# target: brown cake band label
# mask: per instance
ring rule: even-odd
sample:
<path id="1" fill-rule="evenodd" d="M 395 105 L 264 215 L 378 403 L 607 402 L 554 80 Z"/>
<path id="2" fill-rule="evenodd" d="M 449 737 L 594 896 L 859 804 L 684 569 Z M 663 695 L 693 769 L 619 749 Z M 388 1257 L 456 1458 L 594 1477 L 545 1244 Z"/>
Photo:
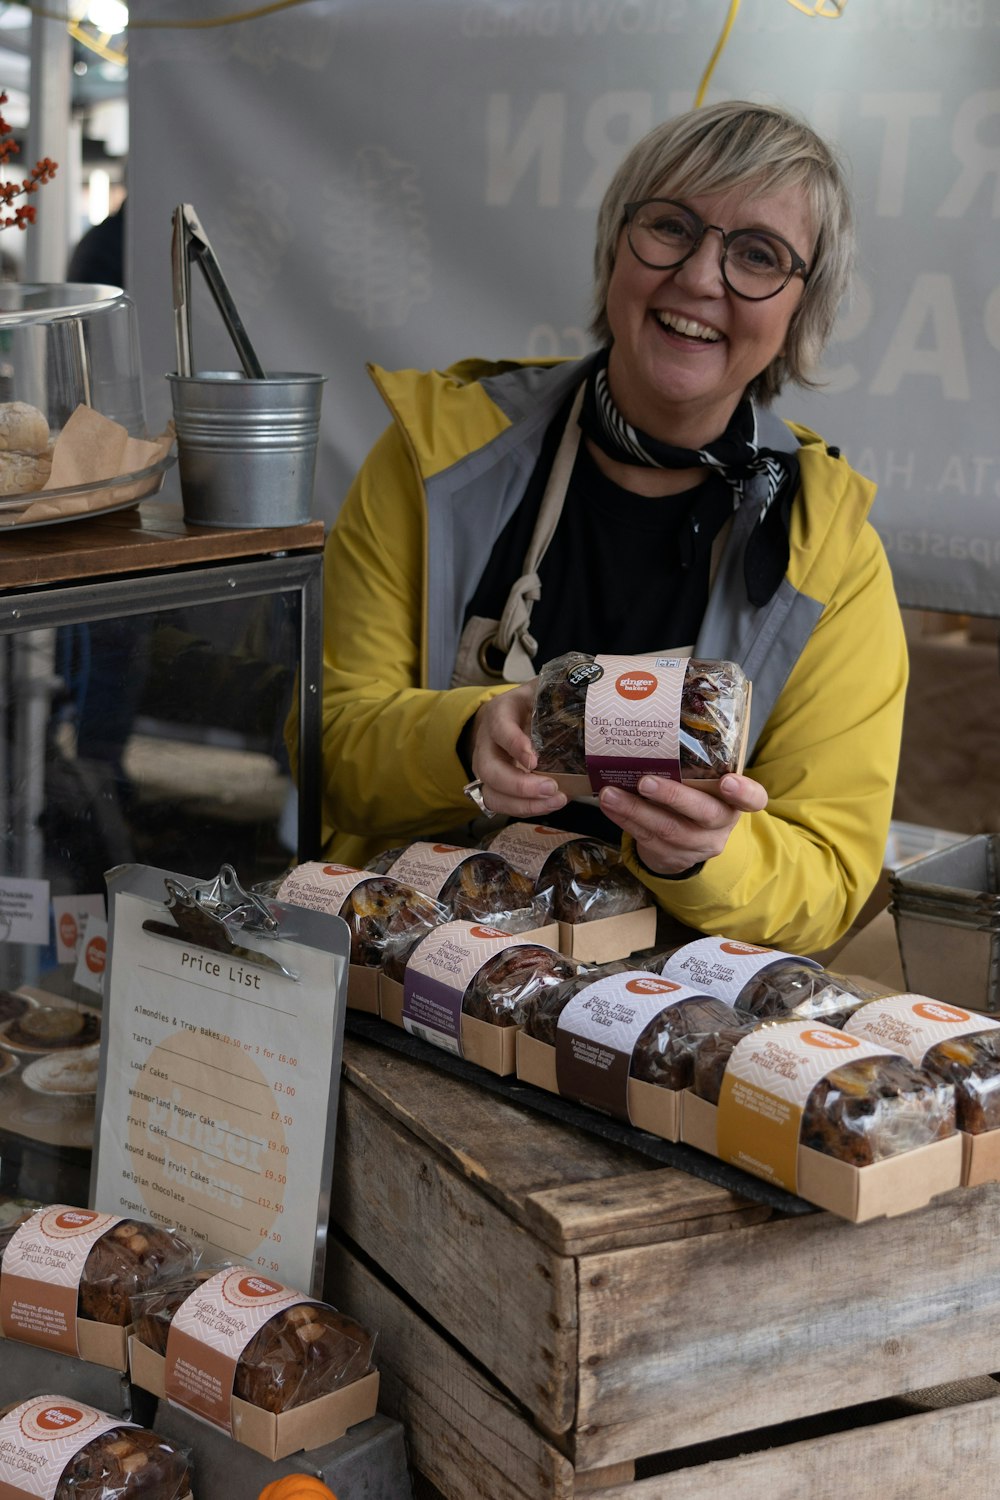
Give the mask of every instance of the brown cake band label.
<path id="1" fill-rule="evenodd" d="M 584 713 L 584 744 L 587 770 L 594 793 L 605 785 L 617 785 L 633 791 L 644 774 L 656 774 L 680 781 L 680 712 L 687 661 L 679 657 L 598 655 L 588 672 L 600 671 L 587 686 Z"/>
<path id="2" fill-rule="evenodd" d="M 887 1055 L 887 1049 L 837 1029 L 805 1021 L 764 1024 L 737 1043 L 727 1065 L 720 1094 L 717 1119 L 717 1151 L 720 1158 L 796 1192 L 798 1184 L 798 1150 L 803 1113 L 812 1090 L 828 1073 L 848 1062 Z"/>
<path id="3" fill-rule="evenodd" d="M 135 1425 L 79 1402 L 56 1395 L 42 1395 L 20 1404 L 0 1418 L 0 1500 L 18 1500 L 27 1495 L 39 1500 L 52 1500 L 65 1468 L 81 1449 L 106 1432 Z"/>
<path id="4" fill-rule="evenodd" d="M 482 858 L 485 850 L 427 842 L 416 842 L 407 848 L 392 864 L 386 873 L 418 890 L 433 899 L 437 899 L 446 881 L 456 868 L 467 860 L 474 857 Z"/>
<path id="5" fill-rule="evenodd" d="M 338 915 L 345 900 L 358 885 L 374 878 L 372 873 L 337 864 L 314 861 L 298 866 L 287 875 L 278 890 L 276 899 L 323 913 Z"/>
<path id="6" fill-rule="evenodd" d="M 556 1075 L 559 1094 L 586 1104 L 631 1124 L 628 1100 L 628 1082 L 631 1062 L 637 1041 L 649 1022 L 669 1007 L 694 996 L 696 992 L 684 985 L 644 971 L 627 971 L 603 978 L 574 994 L 559 1015 L 556 1033 Z"/>
<path id="7" fill-rule="evenodd" d="M 110 1229 L 122 1221 L 122 1217 L 63 1205 L 54 1205 L 38 1211 L 14 1233 L 5 1250 L 0 1271 L 0 1326 L 5 1337 L 78 1356 L 77 1311 L 79 1289 L 86 1262 L 95 1243 Z"/>
<path id="8" fill-rule="evenodd" d="M 866 1003 L 847 1020 L 844 1030 L 890 1049 L 919 1067 L 929 1050 L 942 1041 L 999 1028 L 1000 1023 L 984 1015 L 970 1012 L 960 1007 L 917 994 L 906 993 L 880 998 Z"/>
<path id="9" fill-rule="evenodd" d="M 551 855 L 567 843 L 580 840 L 583 835 L 547 826 L 515 822 L 505 826 L 490 843 L 490 851 L 501 855 L 512 866 L 535 882 Z"/>
<path id="10" fill-rule="evenodd" d="M 167 1336 L 163 1387 L 169 1401 L 201 1416 L 232 1434 L 232 1396 L 238 1362 L 249 1341 L 279 1311 L 312 1300 L 242 1266 L 219 1271 L 185 1299 L 174 1314 Z"/>
<path id="11" fill-rule="evenodd" d="M 404 974 L 403 1025 L 407 1032 L 459 1056 L 463 1055 L 461 1032 L 462 1008 L 466 991 L 486 962 L 501 952 L 514 947 L 538 945 L 519 941 L 509 933 L 484 923 L 456 920 L 441 925 L 427 934 L 410 957 Z"/>
<path id="12" fill-rule="evenodd" d="M 696 940 L 682 947 L 667 960 L 662 969 L 663 974 L 696 987 L 700 993 L 710 995 L 731 1005 L 735 1003 L 745 986 L 763 971 L 778 962 L 793 961 L 818 969 L 822 966 L 814 960 L 782 951 L 716 936 Z"/>

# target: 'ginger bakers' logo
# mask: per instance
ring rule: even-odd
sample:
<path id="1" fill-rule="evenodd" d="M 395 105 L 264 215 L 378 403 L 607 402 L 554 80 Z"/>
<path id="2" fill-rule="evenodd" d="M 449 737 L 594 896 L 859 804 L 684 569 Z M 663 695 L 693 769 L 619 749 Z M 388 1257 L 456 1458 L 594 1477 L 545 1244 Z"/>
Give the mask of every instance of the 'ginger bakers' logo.
<path id="1" fill-rule="evenodd" d="M 616 680 L 615 689 L 619 696 L 627 700 L 636 701 L 648 698 L 656 689 L 658 685 L 658 680 L 653 674 L 642 670 L 635 670 L 621 674 Z"/>
<path id="2" fill-rule="evenodd" d="M 106 964 L 106 939 L 102 937 L 93 937 L 86 945 L 84 959 L 87 970 L 91 973 L 96 975 L 103 974 Z"/>
<path id="3" fill-rule="evenodd" d="M 509 936 L 509 934 L 498 928 L 490 926 L 476 924 L 470 927 L 469 932 L 471 937 L 490 939 Z"/>
<path id="4" fill-rule="evenodd" d="M 75 917 L 69 912 L 64 912 L 60 918 L 59 925 L 60 942 L 67 948 L 75 949 L 79 938 L 79 930 Z"/>
<path id="5" fill-rule="evenodd" d="M 241 1279 L 238 1284 L 238 1289 L 240 1293 L 250 1299 L 270 1297 L 280 1293 L 284 1290 L 281 1285 L 260 1276 L 248 1276 Z"/>
<path id="6" fill-rule="evenodd" d="M 438 843 L 432 845 L 432 852 L 439 854 L 448 854 L 458 852 L 462 846 L 456 846 Z"/>
<path id="7" fill-rule="evenodd" d="M 44 1431 L 52 1432 L 65 1430 L 81 1421 L 84 1413 L 79 1409 L 60 1405 L 52 1405 L 44 1408 L 38 1412 L 35 1419 L 38 1427 Z"/>
<path id="8" fill-rule="evenodd" d="M 625 989 L 631 993 L 640 994 L 653 994 L 674 992 L 679 989 L 680 985 L 656 976 L 644 976 L 626 980 Z"/>
<path id="9" fill-rule="evenodd" d="M 767 953 L 773 951 L 768 948 L 730 940 L 720 942 L 720 951 L 737 956 L 747 956 Z"/>
<path id="10" fill-rule="evenodd" d="M 565 831 L 544 825 L 534 825 L 532 830 L 535 834 L 553 837 L 563 837 Z"/>
<path id="11" fill-rule="evenodd" d="M 339 864 L 328 864 L 323 867 L 322 874 L 329 876 L 333 876 L 350 873 L 355 873 L 354 868 Z"/>
<path id="12" fill-rule="evenodd" d="M 60 1230 L 69 1231 L 88 1229 L 100 1216 L 95 1212 L 80 1210 L 70 1209 L 57 1214 L 54 1221 L 55 1226 Z"/>
<path id="13" fill-rule="evenodd" d="M 801 1040 L 808 1045 L 827 1050 L 855 1050 L 859 1045 L 858 1041 L 845 1033 L 823 1028 L 805 1029 L 801 1033 Z"/>
<path id="14" fill-rule="evenodd" d="M 929 1000 L 915 1003 L 912 1008 L 915 1015 L 934 1022 L 949 1023 L 964 1023 L 972 1019 L 970 1013 L 942 1002 Z"/>

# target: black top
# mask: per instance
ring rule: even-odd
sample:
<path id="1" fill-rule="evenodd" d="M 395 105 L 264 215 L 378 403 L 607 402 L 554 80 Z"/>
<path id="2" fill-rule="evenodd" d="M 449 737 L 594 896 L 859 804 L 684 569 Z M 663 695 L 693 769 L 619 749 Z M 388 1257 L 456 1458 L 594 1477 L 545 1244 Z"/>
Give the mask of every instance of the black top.
<path id="1" fill-rule="evenodd" d="M 708 599 L 712 542 L 733 510 L 733 491 L 712 472 L 699 486 L 679 494 L 650 498 L 625 490 L 602 473 L 581 440 L 563 510 L 539 570 L 541 597 L 532 608 L 530 630 L 538 643 L 536 667 L 571 649 L 590 653 L 651 654 L 692 646 L 696 638 Z M 465 615 L 499 619 L 513 583 L 520 577 L 547 479 L 566 420 L 564 409 L 550 426 L 523 501 L 499 537 Z M 573 802 L 546 821 L 617 843 L 621 832 L 592 806 Z"/>

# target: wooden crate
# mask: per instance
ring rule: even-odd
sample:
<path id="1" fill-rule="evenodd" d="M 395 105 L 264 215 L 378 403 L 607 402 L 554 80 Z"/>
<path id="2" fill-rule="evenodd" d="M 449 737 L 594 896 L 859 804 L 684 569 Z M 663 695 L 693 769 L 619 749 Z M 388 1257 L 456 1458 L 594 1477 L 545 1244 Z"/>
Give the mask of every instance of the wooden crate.
<path id="1" fill-rule="evenodd" d="M 695 1493 L 744 1500 L 842 1495 L 845 1471 L 870 1494 L 940 1497 L 970 1465 L 983 1477 L 1000 1456 L 1000 1407 L 989 1401 L 884 1421 L 884 1403 L 910 1390 L 1000 1370 L 1000 1281 L 995 1274 L 995 1227 L 1000 1187 L 958 1190 L 916 1214 L 854 1226 L 822 1213 L 787 1218 L 706 1182 L 575 1131 L 420 1063 L 348 1038 L 336 1158 L 329 1296 L 380 1329 L 377 1357 L 384 1376 L 386 1409 L 406 1423 L 416 1465 L 452 1500 L 535 1500 L 597 1493 L 609 1500 L 685 1500 Z M 734 1440 L 746 1455 L 704 1458 Z M 804 1453 L 815 1476 L 802 1488 Z"/>

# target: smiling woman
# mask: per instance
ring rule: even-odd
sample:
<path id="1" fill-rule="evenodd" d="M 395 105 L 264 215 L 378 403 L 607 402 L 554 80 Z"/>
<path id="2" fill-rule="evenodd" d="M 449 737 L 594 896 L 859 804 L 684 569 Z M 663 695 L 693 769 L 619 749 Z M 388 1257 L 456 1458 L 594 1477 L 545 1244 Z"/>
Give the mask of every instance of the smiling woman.
<path id="1" fill-rule="evenodd" d="M 468 362 L 438 372 L 373 372 L 394 420 L 365 463 L 330 533 L 326 558 L 325 800 L 329 856 L 353 865 L 406 838 L 455 830 L 470 818 L 463 782 L 492 818 L 528 818 L 613 840 L 666 914 L 693 929 L 810 952 L 831 944 L 856 916 L 879 874 L 891 810 L 906 680 L 906 649 L 887 562 L 867 517 L 875 489 L 815 433 L 781 420 L 769 409 L 787 381 L 809 386 L 849 282 L 854 250 L 852 209 L 837 156 L 805 122 L 777 108 L 733 100 L 667 120 L 632 148 L 613 178 L 597 216 L 593 353 L 576 362 Z M 746 774 L 725 776 L 711 790 L 648 774 L 633 788 L 604 786 L 597 801 L 571 802 L 540 772 L 528 730 L 538 668 L 563 653 L 688 655 L 736 662 L 754 685 Z M 481 820 L 457 837 L 481 836 Z"/>

